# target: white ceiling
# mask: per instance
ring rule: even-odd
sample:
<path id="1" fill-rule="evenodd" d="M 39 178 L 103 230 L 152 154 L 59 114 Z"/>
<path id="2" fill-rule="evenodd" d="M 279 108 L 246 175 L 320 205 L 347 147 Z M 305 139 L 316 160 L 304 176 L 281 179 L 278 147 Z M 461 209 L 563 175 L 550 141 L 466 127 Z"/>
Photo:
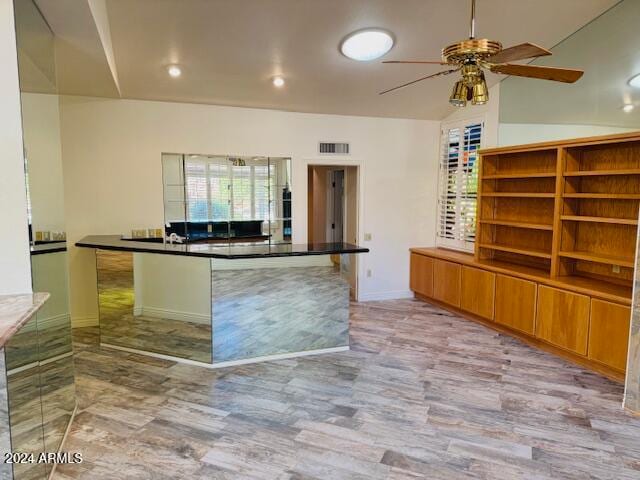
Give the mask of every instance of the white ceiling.
<path id="1" fill-rule="evenodd" d="M 441 119 L 453 110 L 447 101 L 454 78 L 446 77 L 429 80 L 415 86 L 382 96 L 377 92 L 439 70 L 437 66 L 382 65 L 379 61 L 364 63 L 349 60 L 340 54 L 338 48 L 341 39 L 350 32 L 364 27 L 382 27 L 394 32 L 397 44 L 383 59 L 438 59 L 441 47 L 468 37 L 469 0 L 37 0 L 38 5 L 59 40 L 57 54 L 58 80 L 60 93 L 255 107 L 307 112 L 429 119 Z M 550 48 L 615 4 L 617 0 L 477 0 L 476 35 L 500 41 L 506 46 L 528 41 Z M 106 3 L 110 39 L 106 42 L 95 13 L 95 5 Z M 167 76 L 166 64 L 179 63 L 184 73 L 178 80 Z M 270 80 L 276 74 L 283 75 L 287 83 L 283 89 L 274 88 Z M 499 77 L 491 76 L 489 83 L 494 84 Z"/>
<path id="2" fill-rule="evenodd" d="M 501 87 L 501 121 L 505 123 L 523 123 L 597 125 L 614 127 L 637 128 L 640 124 L 640 90 L 628 86 L 629 79 L 640 72 L 640 31 L 637 26 L 640 15 L 640 0 L 625 0 L 557 46 L 552 57 L 539 59 L 534 64 L 556 66 L 572 62 L 574 66 L 586 70 L 583 78 L 573 86 L 551 82 L 539 82 L 513 77 L 506 80 Z M 636 108 L 630 113 L 622 112 L 622 106 L 626 104 L 633 104 Z"/>

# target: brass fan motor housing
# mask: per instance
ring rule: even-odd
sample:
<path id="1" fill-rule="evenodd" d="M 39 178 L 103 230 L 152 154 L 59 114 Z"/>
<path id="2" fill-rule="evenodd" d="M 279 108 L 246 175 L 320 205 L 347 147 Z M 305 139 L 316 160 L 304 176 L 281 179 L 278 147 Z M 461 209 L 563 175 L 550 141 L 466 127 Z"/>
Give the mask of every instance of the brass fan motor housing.
<path id="1" fill-rule="evenodd" d="M 467 39 L 445 47 L 442 51 L 442 58 L 444 62 L 451 64 L 463 63 L 468 60 L 472 60 L 476 61 L 485 59 L 502 51 L 502 45 L 500 42 L 486 39 Z"/>

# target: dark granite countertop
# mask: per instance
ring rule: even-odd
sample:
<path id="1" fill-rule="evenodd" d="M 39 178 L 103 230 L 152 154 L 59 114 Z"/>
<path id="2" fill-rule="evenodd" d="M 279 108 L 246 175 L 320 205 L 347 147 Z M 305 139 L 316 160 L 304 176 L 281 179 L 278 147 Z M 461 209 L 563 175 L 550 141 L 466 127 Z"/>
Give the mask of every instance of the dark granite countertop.
<path id="1" fill-rule="evenodd" d="M 31 255 L 37 255 L 51 253 L 59 252 L 63 252 L 67 250 L 67 246 L 66 241 L 61 241 L 59 242 L 50 242 L 41 244 L 33 245 L 30 248 Z"/>
<path id="2" fill-rule="evenodd" d="M 367 253 L 369 249 L 346 243 L 291 244 L 271 245 L 244 245 L 234 244 L 222 246 L 218 244 L 168 244 L 139 241 L 124 240 L 118 235 L 91 235 L 84 238 L 74 244 L 78 247 L 94 248 L 106 250 L 125 251 L 177 255 L 230 259 L 237 259 L 298 256 L 356 253 Z"/>
<path id="3" fill-rule="evenodd" d="M 7 295 L 0 295 L 0 348 L 4 347 L 7 342 L 37 311 L 46 301 L 49 297 L 49 293 L 35 293 L 31 294 Z"/>

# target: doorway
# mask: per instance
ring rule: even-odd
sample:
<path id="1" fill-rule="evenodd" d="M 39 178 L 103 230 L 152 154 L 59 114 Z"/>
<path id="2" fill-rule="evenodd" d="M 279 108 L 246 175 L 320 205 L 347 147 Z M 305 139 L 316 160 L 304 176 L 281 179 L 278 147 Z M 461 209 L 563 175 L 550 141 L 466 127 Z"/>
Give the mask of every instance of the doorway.
<path id="1" fill-rule="evenodd" d="M 359 171 L 358 166 L 348 165 L 308 165 L 308 243 L 358 243 L 358 181 Z M 351 297 L 357 299 L 357 255 L 352 255 L 350 269 Z M 339 264 L 339 255 L 333 261 Z"/>

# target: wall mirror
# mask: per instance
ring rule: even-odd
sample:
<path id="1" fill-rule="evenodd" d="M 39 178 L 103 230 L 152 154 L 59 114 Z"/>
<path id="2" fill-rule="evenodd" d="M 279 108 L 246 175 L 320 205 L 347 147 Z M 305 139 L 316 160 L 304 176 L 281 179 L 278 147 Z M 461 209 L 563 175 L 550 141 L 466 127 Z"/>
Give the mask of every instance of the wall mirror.
<path id="1" fill-rule="evenodd" d="M 11 444 L 12 451 L 49 452 L 58 451 L 75 408 L 74 368 L 68 295 L 68 281 L 59 105 L 56 77 L 54 35 L 33 0 L 14 0 L 14 6 L 21 102 L 31 260 L 33 291 L 50 293 L 50 298 L 36 315 L 7 345 L 5 352 Z M 50 474 L 50 465 L 20 466 L 14 468 L 14 478 L 45 478 Z"/>
<path id="2" fill-rule="evenodd" d="M 532 65 L 563 66 L 585 70 L 584 76 L 574 84 L 567 84 L 514 77 L 507 77 L 500 85 L 500 112 L 499 145 L 508 145 L 636 131 L 640 128 L 640 76 L 638 85 L 635 89 L 629 82 L 636 75 L 640 74 L 640 53 L 637 46 L 640 41 L 640 32 L 637 27 L 637 20 L 640 16 L 640 2 L 633 0 L 624 0 L 551 49 L 554 55 L 535 60 Z"/>
<path id="3" fill-rule="evenodd" d="M 25 158 L 26 164 L 30 238 L 33 246 L 65 241 L 63 174 L 61 152 L 59 105 L 57 90 L 55 64 L 54 36 L 33 0 L 15 0 L 16 30 Z"/>
<path id="4" fill-rule="evenodd" d="M 165 225 L 165 235 L 186 243 L 206 243 L 226 245 L 241 244 L 290 244 L 292 237 L 291 208 L 292 197 L 291 186 L 291 159 L 282 157 L 248 157 L 186 154 L 162 154 Z M 157 241 L 151 237 L 149 241 Z"/>

